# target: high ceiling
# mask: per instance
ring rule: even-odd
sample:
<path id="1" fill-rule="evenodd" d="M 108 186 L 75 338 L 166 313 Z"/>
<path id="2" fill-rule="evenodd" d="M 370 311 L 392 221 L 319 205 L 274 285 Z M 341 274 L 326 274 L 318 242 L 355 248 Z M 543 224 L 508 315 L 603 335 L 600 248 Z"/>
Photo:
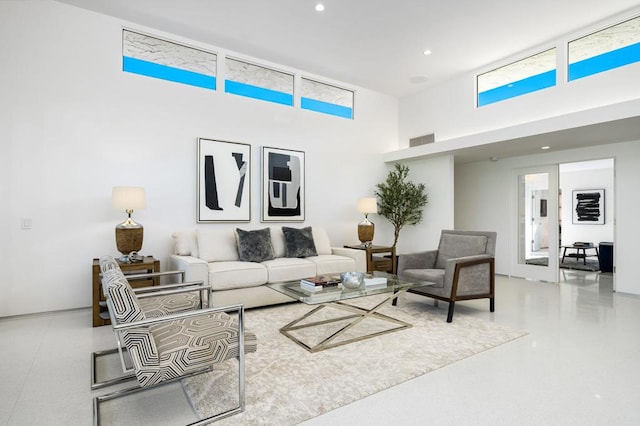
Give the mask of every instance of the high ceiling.
<path id="1" fill-rule="evenodd" d="M 427 87 L 462 73 L 472 71 L 519 52 L 528 50 L 637 6 L 638 0 L 416 0 L 59 0 L 67 3 L 149 27 L 267 61 L 399 97 L 423 90 Z M 318 13 L 314 6 L 320 1 L 326 9 Z M 425 57 L 423 53 L 427 48 L 433 53 Z"/>

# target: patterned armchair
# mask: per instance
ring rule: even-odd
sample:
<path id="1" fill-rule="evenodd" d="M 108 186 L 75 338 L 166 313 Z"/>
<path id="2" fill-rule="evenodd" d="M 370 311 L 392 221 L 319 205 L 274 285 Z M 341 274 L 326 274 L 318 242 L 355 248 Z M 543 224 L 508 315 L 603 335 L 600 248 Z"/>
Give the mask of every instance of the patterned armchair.
<path id="1" fill-rule="evenodd" d="M 131 288 L 138 298 L 138 303 L 146 318 L 154 318 L 197 309 L 203 309 L 208 304 L 211 288 L 200 281 L 184 282 L 185 271 L 168 271 L 162 272 L 126 275 L 127 282 L 138 280 L 147 280 L 152 277 L 180 275 L 180 282 L 173 284 L 136 288 Z M 116 333 L 117 341 L 117 348 L 92 352 L 92 378 L 91 389 L 94 390 L 136 378 L 132 367 L 128 367 L 123 351 L 125 350 L 121 338 L 120 333 Z M 118 352 L 124 374 L 108 380 L 98 381 L 97 376 L 97 358 L 110 355 Z M 106 289 L 111 281 L 123 278 L 123 274 L 118 264 L 112 256 L 104 256 L 99 262 L 101 273 L 102 289 L 106 299 Z"/>
<path id="2" fill-rule="evenodd" d="M 490 298 L 490 311 L 495 312 L 495 275 L 494 258 L 497 233 L 493 232 L 486 232 L 443 230 L 441 235 L 438 250 L 399 255 L 397 272 L 398 276 L 411 281 L 423 282 L 428 285 L 411 288 L 410 292 L 445 301 L 449 302 L 447 322 L 452 322 L 455 301 L 485 298 Z"/>
<path id="3" fill-rule="evenodd" d="M 110 259 L 101 259 L 102 279 L 112 326 L 118 337 L 118 345 L 126 349 L 131 359 L 138 386 L 94 398 L 94 423 L 99 424 L 100 414 L 100 403 L 185 377 L 210 371 L 213 365 L 234 358 L 238 358 L 239 378 L 238 389 L 240 406 L 200 421 L 209 422 L 244 411 L 244 353 L 256 352 L 257 346 L 255 335 L 244 330 L 244 310 L 242 305 L 219 308 L 188 309 L 189 299 L 178 287 L 167 290 L 153 302 L 142 300 L 151 299 L 149 289 L 136 294 L 115 262 Z M 237 318 L 228 314 L 237 314 Z M 120 351 L 124 369 L 124 360 Z M 188 286 L 188 282 L 181 285 Z"/>

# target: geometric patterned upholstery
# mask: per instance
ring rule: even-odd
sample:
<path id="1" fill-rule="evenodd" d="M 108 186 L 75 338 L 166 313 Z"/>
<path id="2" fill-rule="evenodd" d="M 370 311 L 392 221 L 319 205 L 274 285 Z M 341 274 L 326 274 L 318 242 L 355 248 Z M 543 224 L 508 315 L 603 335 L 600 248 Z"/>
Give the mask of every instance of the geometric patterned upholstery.
<path id="1" fill-rule="evenodd" d="M 159 365 L 150 368 L 143 366 L 135 371 L 138 380 L 142 386 L 148 386 L 179 377 L 194 371 L 201 370 L 213 364 L 238 357 L 238 327 L 237 322 L 225 313 L 216 313 L 154 325 L 150 327 L 159 351 Z M 256 337 L 253 333 L 245 332 L 245 353 L 256 351 L 257 347 Z"/>
<path id="2" fill-rule="evenodd" d="M 113 313 L 118 323 L 128 323 L 145 319 L 144 313 L 138 303 L 138 300 L 130 285 L 124 276 L 111 278 L 107 283 L 107 294 L 111 301 L 114 309 Z"/>
<path id="3" fill-rule="evenodd" d="M 207 367 L 239 356 L 238 322 L 223 311 L 155 324 L 122 331 L 123 341 L 130 355 L 138 382 L 143 387 L 151 386 Z M 108 258 L 100 260 L 103 277 L 103 285 L 116 324 L 130 323 L 149 318 L 155 318 L 186 310 L 192 310 L 199 305 L 199 300 L 187 293 L 162 297 L 138 298 L 116 262 L 111 263 Z M 245 353 L 257 351 L 257 340 L 255 334 L 245 330 Z"/>
<path id="4" fill-rule="evenodd" d="M 157 296 L 138 299 L 138 302 L 146 318 L 155 318 L 165 316 L 170 314 L 194 310 L 200 307 L 200 296 L 198 292 L 192 292 L 188 293 L 184 293 L 167 296 Z"/>
<path id="5" fill-rule="evenodd" d="M 123 341 L 128 350 L 133 362 L 138 379 L 140 379 L 137 372 L 142 368 L 156 368 L 160 365 L 158 350 L 151 332 L 148 326 L 129 330 L 123 330 L 122 335 Z M 137 302 L 137 299 L 127 280 L 123 276 L 111 280 L 107 285 L 107 297 L 111 300 L 111 304 L 113 309 L 113 315 L 117 324 L 129 323 L 145 319 L 145 316 Z"/>

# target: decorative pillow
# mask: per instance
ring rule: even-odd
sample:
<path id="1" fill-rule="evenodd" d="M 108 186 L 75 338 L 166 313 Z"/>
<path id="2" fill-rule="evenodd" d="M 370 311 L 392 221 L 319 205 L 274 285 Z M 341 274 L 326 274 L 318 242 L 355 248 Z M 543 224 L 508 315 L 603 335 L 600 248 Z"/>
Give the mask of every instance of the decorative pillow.
<path id="1" fill-rule="evenodd" d="M 195 230 L 190 230 L 188 231 L 178 231 L 173 233 L 172 237 L 174 241 L 174 254 L 178 255 L 198 257 L 198 252 L 196 232 Z"/>
<path id="2" fill-rule="evenodd" d="M 238 228 L 236 229 L 238 254 L 241 261 L 256 262 L 262 262 L 268 260 L 274 259 L 274 252 L 271 240 L 271 233 L 269 228 L 259 229 L 261 230 L 246 231 Z"/>
<path id="3" fill-rule="evenodd" d="M 286 227 L 282 227 L 285 243 L 285 257 L 292 258 L 300 258 L 312 256 L 317 256 L 317 253 L 313 238 L 312 228 L 308 227 L 300 229 Z"/>
<path id="4" fill-rule="evenodd" d="M 275 226 L 270 226 L 271 236 L 271 242 L 274 250 L 274 254 L 275 258 L 281 258 L 285 257 L 285 245 L 284 236 L 281 227 Z"/>
<path id="5" fill-rule="evenodd" d="M 327 233 L 325 229 L 320 227 L 313 227 L 312 232 L 314 244 L 318 255 L 331 255 L 332 251 L 330 241 Z"/>

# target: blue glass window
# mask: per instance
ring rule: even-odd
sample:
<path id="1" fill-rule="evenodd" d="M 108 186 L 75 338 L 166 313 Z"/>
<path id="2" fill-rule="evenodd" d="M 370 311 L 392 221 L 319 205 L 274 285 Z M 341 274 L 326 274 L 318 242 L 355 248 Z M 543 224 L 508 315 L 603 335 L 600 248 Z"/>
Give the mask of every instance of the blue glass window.
<path id="1" fill-rule="evenodd" d="M 123 30 L 123 71 L 195 86 L 216 90 L 216 81 L 217 54 L 197 49 L 127 30 Z"/>
<path id="2" fill-rule="evenodd" d="M 556 49 L 554 48 L 477 76 L 477 103 L 479 107 L 547 88 L 556 86 Z"/>
<path id="3" fill-rule="evenodd" d="M 294 80 L 294 76 L 291 74 L 227 57 L 225 69 L 225 92 L 275 103 L 291 106 L 293 106 Z"/>
<path id="4" fill-rule="evenodd" d="M 572 41 L 568 45 L 568 60 L 569 64 L 568 75 L 568 80 L 571 81 L 640 61 L 640 16 Z"/>
<path id="5" fill-rule="evenodd" d="M 349 90 L 319 82 L 303 77 L 301 80 L 301 108 L 344 118 L 353 119 L 354 92 Z"/>

